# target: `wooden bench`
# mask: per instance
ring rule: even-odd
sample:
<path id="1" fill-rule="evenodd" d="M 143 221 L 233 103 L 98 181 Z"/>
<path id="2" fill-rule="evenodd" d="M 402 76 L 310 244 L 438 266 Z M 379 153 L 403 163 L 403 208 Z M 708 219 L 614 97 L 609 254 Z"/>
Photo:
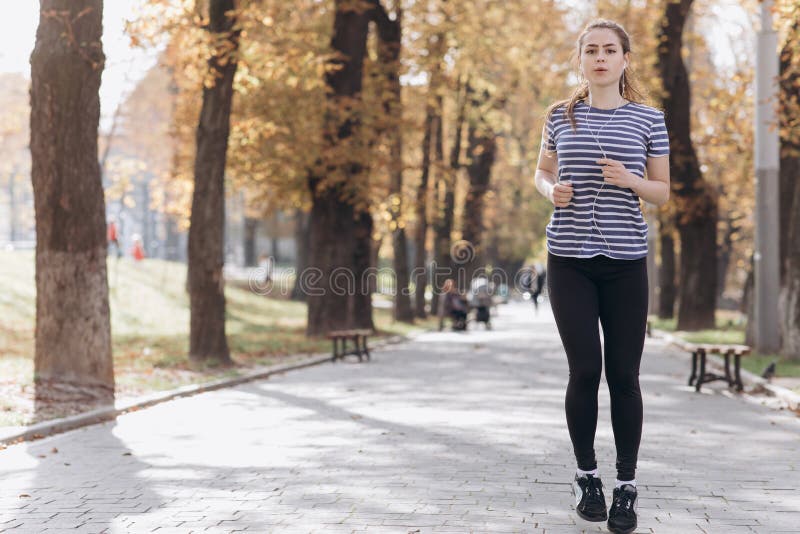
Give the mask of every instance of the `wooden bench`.
<path id="1" fill-rule="evenodd" d="M 673 343 L 681 349 L 692 353 L 692 369 L 687 385 L 694 385 L 697 392 L 701 390 L 702 384 L 717 380 L 726 380 L 729 387 L 735 387 L 736 391 L 742 392 L 743 386 L 740 374 L 741 363 L 741 357 L 746 356 L 751 353 L 751 347 L 744 345 L 714 344 L 696 344 L 682 341 Z M 706 371 L 706 354 L 718 354 L 724 356 L 725 361 L 724 370 L 726 374 L 722 375 Z M 731 375 L 730 364 L 730 357 L 734 357 L 734 376 Z"/>
<path id="2" fill-rule="evenodd" d="M 333 344 L 333 360 L 334 362 L 348 355 L 357 355 L 360 363 L 365 357 L 368 362 L 371 358 L 367 345 L 367 337 L 375 333 L 369 329 L 352 329 L 350 330 L 341 330 L 331 331 L 326 334 L 326 338 L 331 339 Z M 352 340 L 354 347 L 348 349 L 347 344 L 347 340 Z"/>

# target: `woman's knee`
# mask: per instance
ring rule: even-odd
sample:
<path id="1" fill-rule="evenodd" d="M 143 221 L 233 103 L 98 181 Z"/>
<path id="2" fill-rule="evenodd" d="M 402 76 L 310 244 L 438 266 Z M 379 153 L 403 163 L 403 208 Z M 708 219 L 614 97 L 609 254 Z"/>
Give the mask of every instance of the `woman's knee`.
<path id="1" fill-rule="evenodd" d="M 611 391 L 629 392 L 634 391 L 639 391 L 639 373 L 638 369 L 617 369 L 606 367 L 606 376 L 609 387 Z"/>
<path id="2" fill-rule="evenodd" d="M 570 383 L 586 389 L 597 389 L 599 386 L 602 370 L 600 366 L 589 366 L 591 367 L 574 368 L 570 370 Z"/>

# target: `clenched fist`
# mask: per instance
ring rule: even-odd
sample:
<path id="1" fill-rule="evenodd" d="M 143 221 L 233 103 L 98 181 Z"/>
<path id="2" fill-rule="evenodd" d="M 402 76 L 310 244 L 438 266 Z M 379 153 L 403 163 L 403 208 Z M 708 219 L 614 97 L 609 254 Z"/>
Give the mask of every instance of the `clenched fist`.
<path id="1" fill-rule="evenodd" d="M 563 208 L 568 206 L 574 194 L 572 183 L 569 181 L 555 183 L 551 191 L 550 199 L 555 207 Z"/>
<path id="2" fill-rule="evenodd" d="M 625 188 L 632 188 L 638 182 L 638 177 L 626 169 L 624 163 L 610 159 L 605 158 L 595 161 L 602 166 L 602 172 L 605 183 Z"/>

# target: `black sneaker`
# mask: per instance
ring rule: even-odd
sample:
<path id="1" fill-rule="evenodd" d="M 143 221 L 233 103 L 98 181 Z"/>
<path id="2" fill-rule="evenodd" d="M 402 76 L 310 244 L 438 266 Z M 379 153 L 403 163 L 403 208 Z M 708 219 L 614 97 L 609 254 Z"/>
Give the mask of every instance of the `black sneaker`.
<path id="1" fill-rule="evenodd" d="M 600 479 L 590 474 L 584 475 L 579 477 L 576 473 L 573 484 L 573 488 L 576 504 L 575 508 L 578 515 L 585 520 L 594 522 L 605 521 L 607 518 L 607 509 Z"/>
<path id="2" fill-rule="evenodd" d="M 636 512 L 637 502 L 637 491 L 635 486 L 629 484 L 625 484 L 620 488 L 615 488 L 613 494 L 613 501 L 609 513 L 608 525 L 608 530 L 613 533 L 620 534 L 628 534 L 634 532 L 637 527 L 637 516 Z"/>

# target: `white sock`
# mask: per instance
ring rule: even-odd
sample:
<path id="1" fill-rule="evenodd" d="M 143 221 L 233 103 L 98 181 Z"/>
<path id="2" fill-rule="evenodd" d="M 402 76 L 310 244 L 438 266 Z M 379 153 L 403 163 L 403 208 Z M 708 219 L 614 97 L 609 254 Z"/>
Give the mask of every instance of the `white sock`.
<path id="1" fill-rule="evenodd" d="M 630 481 L 621 481 L 617 479 L 615 487 L 619 488 L 623 485 L 628 484 L 633 486 L 636 487 L 636 483 L 635 479 Z"/>
<path id="2" fill-rule="evenodd" d="M 594 470 L 588 471 L 584 471 L 578 468 L 576 471 L 577 476 L 580 477 L 590 474 L 594 476 L 596 479 L 598 476 L 598 470 L 596 467 Z"/>

